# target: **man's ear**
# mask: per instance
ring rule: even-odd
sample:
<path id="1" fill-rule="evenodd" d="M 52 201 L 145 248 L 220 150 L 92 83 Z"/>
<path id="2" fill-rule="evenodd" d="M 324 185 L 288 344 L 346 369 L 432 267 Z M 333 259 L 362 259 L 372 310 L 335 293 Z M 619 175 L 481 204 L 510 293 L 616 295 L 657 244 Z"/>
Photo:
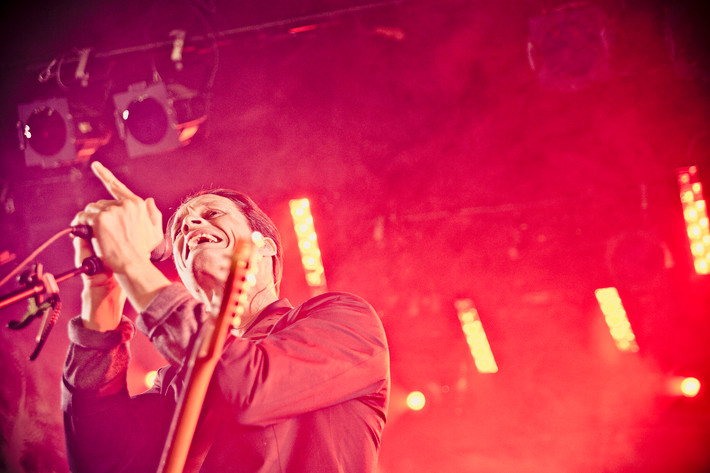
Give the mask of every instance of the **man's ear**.
<path id="1" fill-rule="evenodd" d="M 277 248 L 275 243 L 272 238 L 267 237 L 263 237 L 263 245 L 259 249 L 260 254 L 263 256 L 275 256 L 277 253 Z"/>

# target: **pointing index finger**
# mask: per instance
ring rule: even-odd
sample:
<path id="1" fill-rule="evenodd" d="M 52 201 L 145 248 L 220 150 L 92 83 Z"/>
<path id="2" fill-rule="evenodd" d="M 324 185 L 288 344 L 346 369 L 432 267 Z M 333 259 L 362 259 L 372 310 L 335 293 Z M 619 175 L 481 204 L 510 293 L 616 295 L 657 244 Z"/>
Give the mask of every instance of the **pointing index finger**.
<path id="1" fill-rule="evenodd" d="M 135 194 L 119 180 L 115 176 L 110 170 L 98 162 L 93 162 L 91 165 L 91 169 L 103 184 L 107 190 L 115 199 L 120 200 L 138 198 L 140 198 Z"/>

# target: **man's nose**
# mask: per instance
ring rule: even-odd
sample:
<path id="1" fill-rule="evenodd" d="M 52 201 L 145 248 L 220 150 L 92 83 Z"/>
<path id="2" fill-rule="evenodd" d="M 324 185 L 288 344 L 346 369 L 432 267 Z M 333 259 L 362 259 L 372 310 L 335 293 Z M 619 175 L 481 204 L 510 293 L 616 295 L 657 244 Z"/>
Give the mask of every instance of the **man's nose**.
<path id="1" fill-rule="evenodd" d="M 198 216 L 186 216 L 183 220 L 182 230 L 184 234 L 187 234 L 190 230 L 193 227 L 204 223 L 204 220 Z"/>

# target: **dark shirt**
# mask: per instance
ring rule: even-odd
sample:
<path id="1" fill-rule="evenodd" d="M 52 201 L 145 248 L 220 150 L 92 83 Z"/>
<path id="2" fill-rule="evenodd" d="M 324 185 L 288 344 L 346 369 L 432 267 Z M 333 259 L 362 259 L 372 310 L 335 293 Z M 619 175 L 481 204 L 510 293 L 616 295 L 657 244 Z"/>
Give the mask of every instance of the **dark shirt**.
<path id="1" fill-rule="evenodd" d="M 389 357 L 385 335 L 380 320 L 369 304 L 355 296 L 343 293 L 330 293 L 315 297 L 295 309 L 284 298 L 266 307 L 242 337 L 230 335 L 210 384 L 185 471 L 265 473 L 374 472 L 389 398 Z M 136 326 L 147 335 L 171 365 L 160 369 L 155 385 L 145 393 L 130 397 L 126 387 L 126 372 L 129 359 L 128 342 L 134 334 L 134 323 L 124 317 L 116 330 L 103 333 L 85 329 L 78 317 L 72 320 L 69 328 L 70 346 L 65 364 L 62 403 L 65 415 L 65 430 L 70 466 L 73 472 L 155 472 L 178 396 L 184 383 L 183 361 L 206 310 L 179 284 L 164 289 L 137 320 Z"/>

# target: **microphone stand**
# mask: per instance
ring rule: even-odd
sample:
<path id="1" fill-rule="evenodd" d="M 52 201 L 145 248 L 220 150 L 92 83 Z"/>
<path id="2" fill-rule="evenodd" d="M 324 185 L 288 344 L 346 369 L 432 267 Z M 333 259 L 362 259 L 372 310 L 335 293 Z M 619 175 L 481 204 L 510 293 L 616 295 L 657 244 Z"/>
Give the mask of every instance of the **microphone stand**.
<path id="1" fill-rule="evenodd" d="M 38 355 L 51 330 L 58 319 L 61 309 L 61 303 L 57 284 L 80 274 L 94 275 L 103 271 L 103 266 L 97 257 L 93 256 L 83 259 L 81 266 L 61 273 L 56 276 L 49 273 L 44 272 L 41 264 L 36 265 L 34 269 L 20 278 L 20 282 L 25 285 L 25 289 L 20 289 L 0 297 L 0 309 L 22 300 L 29 299 L 28 310 L 20 321 L 11 320 L 8 324 L 9 329 L 18 330 L 24 328 L 33 320 L 41 315 L 42 321 L 39 332 L 36 338 L 37 344 L 29 360 L 34 360 Z"/>

